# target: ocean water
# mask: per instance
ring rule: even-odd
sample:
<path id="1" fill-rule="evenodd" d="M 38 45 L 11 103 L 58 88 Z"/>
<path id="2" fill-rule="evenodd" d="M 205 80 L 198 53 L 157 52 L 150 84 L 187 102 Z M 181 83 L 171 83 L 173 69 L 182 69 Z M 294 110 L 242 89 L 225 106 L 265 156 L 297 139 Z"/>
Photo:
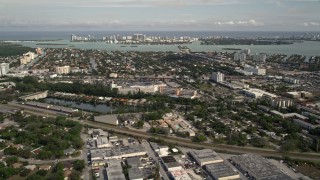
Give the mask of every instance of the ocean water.
<path id="1" fill-rule="evenodd" d="M 38 47 L 47 48 L 67 48 L 90 49 L 113 51 L 168 51 L 179 52 L 178 45 L 138 45 L 138 47 L 131 47 L 130 45 L 126 45 L 126 47 L 120 47 L 124 45 L 116 44 L 108 44 L 104 42 L 70 42 L 69 39 L 71 34 L 75 34 L 78 36 L 83 36 L 92 35 L 96 38 L 101 38 L 104 36 L 109 36 L 117 34 L 122 36 L 127 35 L 131 35 L 135 33 L 140 33 L 149 36 L 166 36 L 171 37 L 175 36 L 178 37 L 182 36 L 199 37 L 217 36 L 240 37 L 291 37 L 293 36 L 298 37 L 310 34 L 305 32 L 235 32 L 237 31 L 229 32 L 214 32 L 174 31 L 167 31 L 149 32 L 137 31 L 133 32 L 129 31 L 115 32 L 108 31 L 104 32 L 61 32 L 0 32 L 0 40 L 54 40 L 61 39 L 56 41 L 41 42 L 51 44 L 53 45 L 40 45 L 36 41 L 32 42 L 17 42 L 17 43 L 34 48 Z M 286 55 L 297 54 L 308 56 L 320 56 L 320 42 L 309 41 L 305 41 L 302 43 L 298 43 L 287 45 L 224 45 L 226 46 L 219 45 L 200 45 L 200 41 L 185 45 L 195 52 L 210 52 L 219 51 L 217 52 L 226 51 L 223 48 L 251 49 L 251 53 L 288 54 Z M 55 44 L 66 44 L 64 45 L 54 45 Z M 311 34 L 320 34 L 314 32 Z"/>

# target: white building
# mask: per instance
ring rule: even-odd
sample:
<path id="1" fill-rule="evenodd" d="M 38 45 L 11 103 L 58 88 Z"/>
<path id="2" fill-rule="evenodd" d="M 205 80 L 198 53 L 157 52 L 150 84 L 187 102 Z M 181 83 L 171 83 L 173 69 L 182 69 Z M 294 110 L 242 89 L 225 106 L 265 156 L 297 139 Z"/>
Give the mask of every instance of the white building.
<path id="1" fill-rule="evenodd" d="M 9 63 L 1 63 L 0 66 L 0 76 L 4 76 L 5 75 L 9 72 L 10 68 L 9 67 Z"/>
<path id="2" fill-rule="evenodd" d="M 259 53 L 261 54 L 256 54 L 253 56 L 253 60 L 256 61 L 261 62 L 265 62 L 267 57 L 268 56 L 264 53 Z"/>
<path id="3" fill-rule="evenodd" d="M 245 61 L 246 59 L 246 54 L 244 53 L 235 53 L 234 56 L 234 60 L 237 61 Z"/>
<path id="4" fill-rule="evenodd" d="M 245 95 L 249 97 L 259 99 L 257 98 L 266 97 L 271 99 L 273 98 L 277 98 L 278 96 L 274 94 L 258 89 L 252 88 L 248 88 L 250 89 L 245 89 L 244 92 Z"/>
<path id="5" fill-rule="evenodd" d="M 96 147 L 99 148 L 110 148 L 114 146 L 109 142 L 108 137 L 99 137 L 98 139 L 97 137 L 96 143 Z"/>
<path id="6" fill-rule="evenodd" d="M 224 80 L 224 74 L 223 74 L 219 72 L 215 72 L 213 73 L 212 74 L 212 80 L 216 82 L 223 82 Z"/>
<path id="7" fill-rule="evenodd" d="M 257 67 L 254 67 L 247 65 L 244 66 L 244 71 L 251 72 L 255 75 L 266 75 L 266 69 Z"/>
<path id="8" fill-rule="evenodd" d="M 70 73 L 70 68 L 71 70 L 70 66 L 62 66 L 60 67 L 56 67 L 55 70 L 57 74 L 66 74 Z"/>
<path id="9" fill-rule="evenodd" d="M 247 49 L 247 48 L 243 50 L 243 53 L 247 55 L 251 54 L 250 53 L 250 49 Z"/>

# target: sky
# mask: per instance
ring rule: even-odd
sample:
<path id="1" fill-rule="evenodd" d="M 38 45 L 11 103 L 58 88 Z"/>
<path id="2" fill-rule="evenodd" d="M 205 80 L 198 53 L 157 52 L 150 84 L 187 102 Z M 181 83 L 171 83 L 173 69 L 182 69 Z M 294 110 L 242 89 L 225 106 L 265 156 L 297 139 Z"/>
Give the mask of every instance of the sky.
<path id="1" fill-rule="evenodd" d="M 320 31 L 320 0 L 0 0 L 0 31 L 48 31 L 83 30 L 112 31 L 116 30 L 123 31 L 141 30 L 146 31 Z"/>

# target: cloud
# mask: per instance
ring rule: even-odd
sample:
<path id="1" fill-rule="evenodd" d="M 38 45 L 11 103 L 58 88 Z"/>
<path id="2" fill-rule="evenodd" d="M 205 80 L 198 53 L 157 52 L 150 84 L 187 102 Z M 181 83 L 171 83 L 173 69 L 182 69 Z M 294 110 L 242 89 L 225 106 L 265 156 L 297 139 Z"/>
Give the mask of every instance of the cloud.
<path id="1" fill-rule="evenodd" d="M 310 26 L 320 26 L 320 23 L 316 22 L 304 22 L 303 25 L 307 27 Z"/>
<path id="2" fill-rule="evenodd" d="M 252 19 L 249 20 L 245 21 L 241 20 L 235 21 L 227 21 L 223 22 L 219 21 L 213 22 L 213 24 L 222 26 L 224 25 L 229 26 L 227 25 L 232 26 L 262 26 L 265 24 L 261 22 L 257 22 L 256 20 Z"/>
<path id="3" fill-rule="evenodd" d="M 233 4 L 243 2 L 239 0 L 90 0 L 92 1 L 84 0 L 67 0 L 69 1 L 61 0 L 54 0 L 56 1 L 48 0 L 29 0 L 25 1 L 17 0 L 3 0 L 2 4 L 6 5 L 28 5 L 32 6 L 43 5 L 53 6 L 68 7 L 78 7 L 95 8 L 99 8 L 132 7 L 182 7 L 186 6 L 209 5 L 222 5 Z"/>

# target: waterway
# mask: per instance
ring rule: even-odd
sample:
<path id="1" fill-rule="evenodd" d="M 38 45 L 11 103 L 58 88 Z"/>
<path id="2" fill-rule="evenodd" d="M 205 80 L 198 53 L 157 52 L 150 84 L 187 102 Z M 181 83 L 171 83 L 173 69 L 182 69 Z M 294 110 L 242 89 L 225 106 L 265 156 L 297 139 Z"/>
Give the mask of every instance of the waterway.
<path id="1" fill-rule="evenodd" d="M 66 106 L 79 109 L 80 110 L 96 112 L 101 113 L 110 113 L 111 111 L 111 107 L 105 104 L 99 104 L 95 105 L 88 103 L 79 103 L 74 101 L 64 100 L 57 99 L 53 98 L 46 98 L 45 101 L 50 104 L 55 104 L 59 105 Z M 114 111 L 117 109 L 115 108 L 113 106 L 112 111 Z"/>
<path id="2" fill-rule="evenodd" d="M 243 49 L 247 48 L 251 50 L 251 53 L 285 54 L 289 55 L 296 54 L 308 56 L 320 56 L 319 46 L 320 48 L 320 42 L 312 41 L 305 41 L 301 43 L 297 43 L 286 45 L 200 45 L 200 42 L 195 42 L 186 45 L 191 51 L 196 52 L 212 52 L 216 51 L 219 52 L 223 52 L 227 51 L 232 52 L 235 50 L 224 50 L 224 48 L 228 48 Z M 122 47 L 120 47 L 124 45 L 118 44 L 109 44 L 105 42 L 71 42 L 68 40 L 61 40 L 57 41 L 47 41 L 45 45 L 36 45 L 40 42 L 33 41 L 23 42 L 15 42 L 23 45 L 35 48 L 37 47 L 48 48 L 66 48 L 85 49 L 89 49 L 111 51 L 140 51 L 144 52 L 151 51 L 156 52 L 158 51 L 163 52 L 170 51 L 175 52 L 179 52 L 178 45 L 139 45 L 136 47 L 132 47 L 129 45 Z M 54 45 L 56 44 L 65 44 L 63 45 Z"/>

